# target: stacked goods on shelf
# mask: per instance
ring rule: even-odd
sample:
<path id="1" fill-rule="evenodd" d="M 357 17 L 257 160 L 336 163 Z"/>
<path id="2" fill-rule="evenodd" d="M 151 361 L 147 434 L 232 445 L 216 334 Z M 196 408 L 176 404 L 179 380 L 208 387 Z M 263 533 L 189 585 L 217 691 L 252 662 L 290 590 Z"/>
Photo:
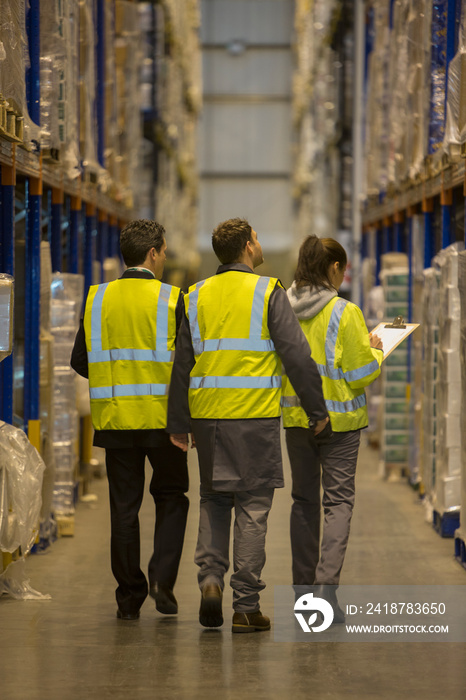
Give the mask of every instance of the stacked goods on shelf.
<path id="1" fill-rule="evenodd" d="M 27 38 L 25 22 L 25 5 L 24 0 L 10 0 L 0 3 L 0 28 L 1 44 L 0 67 L 0 137 L 16 143 L 23 143 L 28 146 L 34 141 L 39 142 L 40 129 L 32 120 L 29 115 L 26 104 L 26 94 L 25 75 L 27 48 Z"/>
<path id="2" fill-rule="evenodd" d="M 461 443 L 461 481 L 460 502 L 461 506 L 460 511 L 460 527 L 455 533 L 456 540 L 455 545 L 456 555 L 463 565 L 466 566 L 466 458 L 466 392 L 462 390 L 460 426 L 462 438 Z M 461 303 L 460 342 L 461 353 L 460 357 L 461 371 L 461 382 L 463 387 L 466 387 L 466 303 Z M 466 300 L 466 251 L 461 251 L 458 256 L 459 272 L 459 289 L 461 300 Z"/>
<path id="3" fill-rule="evenodd" d="M 117 147 L 118 141 L 117 106 L 117 86 L 116 65 L 115 36 L 115 3 L 109 0 L 106 0 L 105 5 L 105 84 L 105 116 L 104 139 L 104 164 L 108 172 L 109 180 L 113 183 L 118 182 L 118 158 L 119 152 Z"/>
<path id="4" fill-rule="evenodd" d="M 116 82 L 117 148 L 116 166 L 118 170 L 118 179 L 122 189 L 121 194 L 128 207 L 134 206 L 135 183 L 138 179 L 139 151 L 138 146 L 141 138 L 140 117 L 139 67 L 141 60 L 141 35 L 138 23 L 138 4 L 126 0 L 117 0 L 115 6 L 115 62 Z"/>
<path id="5" fill-rule="evenodd" d="M 390 52 L 390 36 L 389 23 L 390 5 L 383 0 L 375 0 L 373 8 L 373 47 L 368 59 L 368 73 L 366 89 L 367 96 L 365 130 L 366 135 L 365 144 L 366 190 L 367 196 L 376 195 L 381 191 L 385 191 L 387 187 L 389 116 L 390 112 L 390 98 L 388 80 Z"/>
<path id="6" fill-rule="evenodd" d="M 405 160 L 406 171 L 400 177 L 416 178 L 421 172 L 427 151 L 429 114 L 430 71 L 431 29 L 432 14 L 430 10 L 430 0 L 411 0 L 407 23 L 408 50 L 407 85 L 405 76 L 399 76 L 399 90 L 406 91 L 406 110 L 404 128 L 407 130 Z"/>
<path id="7" fill-rule="evenodd" d="M 408 346 L 406 341 L 393 351 L 384 361 L 382 374 L 383 416 L 383 429 L 381 459 L 385 475 L 388 475 L 391 469 L 396 468 L 403 471 L 407 469 L 409 464 L 409 449 L 410 437 L 407 393 L 409 357 Z M 409 274 L 406 256 L 400 253 L 388 253 L 382 256 L 382 266 L 381 277 L 385 300 L 384 317 L 392 321 L 397 315 L 407 319 L 409 310 L 408 300 L 409 294 L 408 280 Z"/>
<path id="8" fill-rule="evenodd" d="M 97 154 L 96 109 L 96 65 L 95 46 L 96 42 L 94 20 L 94 5 L 93 0 L 79 0 L 79 30 L 80 34 L 79 49 L 79 135 L 80 153 L 85 172 L 97 172 L 99 168 Z"/>
<path id="9" fill-rule="evenodd" d="M 460 352 L 460 340 L 461 304 L 459 288 L 459 268 L 458 243 L 440 252 L 433 261 L 440 271 L 439 328 L 437 400 L 437 440 L 435 481 L 432 496 L 432 505 L 443 534 L 448 526 L 443 524 L 457 514 L 460 506 L 461 478 L 461 442 L 460 419 L 462 394 Z"/>
<path id="10" fill-rule="evenodd" d="M 430 118 L 428 140 L 428 156 L 434 156 L 437 152 L 441 153 L 445 130 L 445 105 L 447 62 L 447 24 L 448 0 L 440 0 L 432 4 L 431 44 L 432 46 L 430 72 L 431 79 L 430 102 Z"/>
<path id="11" fill-rule="evenodd" d="M 40 59 L 41 119 L 41 147 L 44 155 L 53 161 L 60 160 L 68 177 L 72 179 L 79 175 L 79 159 L 77 110 L 78 72 L 78 0 L 68 0 L 64 2 L 54 0 L 48 3 L 40 3 L 40 45 L 41 55 Z"/>
<path id="12" fill-rule="evenodd" d="M 460 150 L 464 150 L 464 145 L 466 141 L 466 18 L 465 13 L 466 5 L 462 2 L 457 52 L 448 65 L 448 77 L 445 132 L 444 141 L 444 150 L 452 156 L 459 156 Z"/>
<path id="13" fill-rule="evenodd" d="M 390 33 L 388 76 L 388 93 L 391 97 L 388 106 L 388 118 L 389 116 L 387 179 L 388 183 L 392 185 L 396 182 L 404 179 L 406 170 L 405 158 L 406 154 L 406 140 L 407 136 L 406 123 L 407 97 L 408 93 L 404 80 L 400 80 L 401 76 L 407 76 L 409 63 L 408 54 L 409 40 L 408 42 L 407 23 L 410 9 L 408 0 L 393 4 L 393 14 L 392 29 Z"/>
<path id="14" fill-rule="evenodd" d="M 153 51 L 153 57 L 156 61 L 156 93 L 157 121 L 154 137 L 157 148 L 157 167 L 158 175 L 155 191 L 155 218 L 163 223 L 170 232 L 170 247 L 180 264 L 186 268 L 190 265 L 191 252 L 195 247 L 195 239 L 197 224 L 198 175 L 196 169 L 196 126 L 201 104 L 201 77 L 199 37 L 200 13 L 198 0 L 165 0 L 161 3 L 162 11 L 155 14 L 156 31 L 151 33 L 151 41 L 160 40 L 163 26 L 164 51 Z M 141 29 L 147 32 L 147 26 L 142 26 L 147 12 L 145 2 L 141 8 Z"/>
<path id="15" fill-rule="evenodd" d="M 79 451 L 78 446 L 79 425 L 76 404 L 76 385 L 75 374 L 69 363 L 76 333 L 78 328 L 82 302 L 84 281 L 81 275 L 66 273 L 54 273 L 52 281 L 51 328 L 54 340 L 54 414 L 53 443 L 55 463 L 55 482 L 53 498 L 53 507 L 60 534 L 73 534 L 74 494 L 77 476 L 76 472 Z"/>
<path id="16" fill-rule="evenodd" d="M 308 2 L 302 0 L 296 3 L 295 15 L 296 49 L 296 67 L 293 78 L 292 112 L 295 131 L 295 140 L 293 170 L 293 194 L 295 201 L 295 237 L 298 242 L 312 230 L 318 236 L 334 236 L 337 230 L 348 228 L 347 216 L 351 211 L 351 174 L 348 167 L 351 146 L 341 134 L 349 132 L 347 117 L 351 112 L 351 74 L 346 71 L 347 57 L 344 50 L 351 49 L 352 35 L 347 34 L 338 51 L 331 47 L 331 39 L 339 20 L 338 14 L 341 8 L 337 2 Z"/>
<path id="17" fill-rule="evenodd" d="M 402 182 L 424 175 L 426 162 L 437 170 L 444 153 L 453 158 L 459 156 L 461 143 L 466 141 L 466 112 L 464 108 L 466 91 L 465 66 L 466 38 L 464 34 L 464 16 L 460 28 L 457 54 L 448 66 L 448 48 L 451 43 L 449 12 L 457 13 L 460 6 L 445 0 L 433 3 L 429 0 L 402 0 L 392 4 L 382 0 L 372 2 L 372 18 L 368 38 L 369 49 L 366 88 L 365 143 L 365 191 L 367 198 L 389 191 Z"/>
<path id="18" fill-rule="evenodd" d="M 422 447 L 421 476 L 424 490 L 430 502 L 435 485 L 436 475 L 437 429 L 438 364 L 439 346 L 439 288 L 440 278 L 439 271 L 433 267 L 424 270 L 423 310 L 421 327 L 423 340 L 424 359 L 422 367 L 423 377 L 422 418 L 423 436 Z"/>

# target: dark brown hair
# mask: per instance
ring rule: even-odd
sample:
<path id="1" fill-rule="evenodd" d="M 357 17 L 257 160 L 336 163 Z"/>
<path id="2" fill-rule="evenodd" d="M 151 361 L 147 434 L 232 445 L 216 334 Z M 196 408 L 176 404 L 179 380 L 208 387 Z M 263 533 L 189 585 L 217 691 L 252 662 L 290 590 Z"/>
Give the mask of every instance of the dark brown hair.
<path id="1" fill-rule="evenodd" d="M 165 230 L 163 226 L 155 221 L 142 219 L 130 222 L 121 230 L 120 237 L 120 248 L 122 256 L 127 267 L 137 266 L 142 264 L 146 258 L 148 252 L 153 248 L 159 253 L 163 245 L 165 237 Z"/>
<path id="2" fill-rule="evenodd" d="M 220 223 L 214 230 L 212 236 L 212 247 L 217 257 L 222 264 L 230 264 L 236 262 L 240 259 L 248 241 L 252 241 L 252 228 L 247 220 L 239 218 L 233 218 Z"/>
<path id="3" fill-rule="evenodd" d="M 328 272 L 329 268 L 333 263 L 338 262 L 342 270 L 347 264 L 347 256 L 345 251 L 339 242 L 331 238 L 319 238 L 314 235 L 310 235 L 304 241 L 300 248 L 297 267 L 294 278 L 297 287 L 307 286 L 333 288 L 333 286 L 328 276 Z"/>

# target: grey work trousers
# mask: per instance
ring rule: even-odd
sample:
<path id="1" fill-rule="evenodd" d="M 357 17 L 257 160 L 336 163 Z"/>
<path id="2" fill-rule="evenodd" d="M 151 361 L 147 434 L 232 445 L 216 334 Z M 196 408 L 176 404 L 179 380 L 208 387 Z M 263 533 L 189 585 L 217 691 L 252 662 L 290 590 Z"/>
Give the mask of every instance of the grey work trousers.
<path id="1" fill-rule="evenodd" d="M 292 475 L 292 495 L 293 501 L 290 521 L 293 585 L 327 584 L 338 585 L 346 552 L 355 497 L 355 476 L 360 440 L 360 430 L 335 433 L 330 444 L 318 446 L 309 430 L 301 428 L 287 428 L 286 440 Z M 321 498 L 320 494 L 321 468 L 322 477 L 324 520 L 321 546 L 319 555 Z"/>
<path id="2" fill-rule="evenodd" d="M 233 609 L 238 612 L 256 612 L 259 608 L 259 592 L 265 588 L 265 583 L 260 579 L 265 560 L 265 542 L 268 515 L 271 507 L 274 493 L 274 488 L 264 488 L 250 491 L 226 492 L 208 490 L 201 487 L 200 516 L 198 540 L 195 555 L 195 562 L 200 568 L 198 574 L 199 586 L 201 590 L 206 584 L 217 584 L 224 589 L 224 577 L 229 567 L 229 549 L 231 518 L 231 509 L 235 509 L 233 552 L 234 573 L 230 576 L 230 584 L 233 589 Z"/>

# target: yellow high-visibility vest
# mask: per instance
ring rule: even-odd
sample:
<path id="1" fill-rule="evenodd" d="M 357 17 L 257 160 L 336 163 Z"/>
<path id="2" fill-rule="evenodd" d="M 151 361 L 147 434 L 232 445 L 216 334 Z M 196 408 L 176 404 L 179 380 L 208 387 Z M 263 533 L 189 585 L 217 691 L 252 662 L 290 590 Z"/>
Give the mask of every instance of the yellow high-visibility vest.
<path id="1" fill-rule="evenodd" d="M 280 416 L 281 374 L 281 362 L 270 336 L 268 325 L 268 306 L 270 296 L 279 281 L 275 278 L 263 277 L 245 272 L 230 270 L 202 281 L 191 287 L 185 298 L 186 312 L 189 322 L 195 357 L 195 365 L 191 372 L 189 390 L 189 402 L 191 417 L 199 419 L 240 419 L 274 417 Z"/>
<path id="2" fill-rule="evenodd" d="M 166 427 L 168 392 L 174 356 L 176 329 L 176 306 L 180 293 L 180 289 L 153 279 L 122 278 L 111 282 L 90 287 L 84 314 L 84 325 L 88 358 L 91 413 L 93 425 L 96 430 L 117 430 L 162 429 Z"/>
<path id="3" fill-rule="evenodd" d="M 354 304 L 335 296 L 314 318 L 299 321 L 308 342 L 322 380 L 322 388 L 333 431 L 344 432 L 365 428 L 368 424 L 368 415 L 364 388 L 380 375 L 383 352 L 370 347 L 369 335 L 361 310 Z M 283 420 L 284 427 L 297 427 L 308 428 L 308 419 L 288 378 L 284 375 L 282 398 Z"/>

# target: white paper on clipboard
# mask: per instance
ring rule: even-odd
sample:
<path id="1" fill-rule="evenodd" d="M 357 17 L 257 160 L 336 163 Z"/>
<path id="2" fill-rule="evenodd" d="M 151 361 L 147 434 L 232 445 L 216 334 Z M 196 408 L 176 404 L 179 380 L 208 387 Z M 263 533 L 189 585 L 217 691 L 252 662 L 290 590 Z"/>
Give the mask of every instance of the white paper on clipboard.
<path id="1" fill-rule="evenodd" d="M 403 324 L 405 328 L 389 328 L 390 322 L 385 320 L 372 330 L 371 334 L 377 335 L 381 340 L 383 344 L 384 359 L 404 340 L 415 330 L 419 327 L 420 324 L 409 323 Z"/>

